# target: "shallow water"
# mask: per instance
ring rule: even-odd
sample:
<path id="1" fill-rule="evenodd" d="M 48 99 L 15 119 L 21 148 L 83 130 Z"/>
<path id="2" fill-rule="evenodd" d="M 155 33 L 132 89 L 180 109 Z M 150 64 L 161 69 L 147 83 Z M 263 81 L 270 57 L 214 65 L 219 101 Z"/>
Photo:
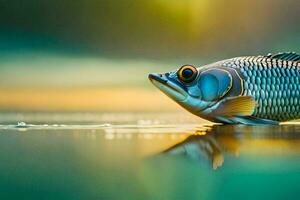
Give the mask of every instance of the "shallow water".
<path id="1" fill-rule="evenodd" d="M 3 113 L 0 118 L 1 123 L 0 130 L 0 199 L 137 199 L 290 199 L 297 198 L 299 193 L 300 169 L 300 126 L 295 123 L 291 123 L 278 126 L 231 126 L 213 125 L 197 119 L 178 113 L 60 113 Z"/>

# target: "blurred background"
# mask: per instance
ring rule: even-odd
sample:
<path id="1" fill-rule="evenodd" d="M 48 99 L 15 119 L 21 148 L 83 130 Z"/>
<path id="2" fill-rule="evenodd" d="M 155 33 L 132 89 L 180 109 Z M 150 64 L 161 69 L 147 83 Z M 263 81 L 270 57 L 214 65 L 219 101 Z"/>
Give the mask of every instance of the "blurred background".
<path id="1" fill-rule="evenodd" d="M 6 111 L 163 111 L 181 110 L 178 106 L 153 87 L 147 79 L 147 74 L 151 72 L 161 72 L 173 70 L 187 63 L 198 66 L 223 59 L 238 56 L 264 54 L 271 52 L 293 51 L 300 52 L 300 1 L 296 0 L 229 0 L 225 1 L 217 0 L 128 0 L 124 1 L 90 0 L 0 0 L 0 110 Z"/>

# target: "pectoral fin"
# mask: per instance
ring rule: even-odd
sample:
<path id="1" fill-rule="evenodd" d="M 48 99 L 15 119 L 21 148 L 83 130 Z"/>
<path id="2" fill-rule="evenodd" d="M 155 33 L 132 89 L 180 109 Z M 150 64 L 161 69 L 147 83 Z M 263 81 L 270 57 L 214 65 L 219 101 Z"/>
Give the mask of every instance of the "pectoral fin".
<path id="1" fill-rule="evenodd" d="M 256 105 L 254 98 L 250 96 L 240 96 L 236 97 L 231 97 L 224 100 L 219 105 L 212 113 L 213 115 L 218 116 L 230 117 L 235 116 L 250 116 L 253 114 L 255 107 L 255 103 Z"/>

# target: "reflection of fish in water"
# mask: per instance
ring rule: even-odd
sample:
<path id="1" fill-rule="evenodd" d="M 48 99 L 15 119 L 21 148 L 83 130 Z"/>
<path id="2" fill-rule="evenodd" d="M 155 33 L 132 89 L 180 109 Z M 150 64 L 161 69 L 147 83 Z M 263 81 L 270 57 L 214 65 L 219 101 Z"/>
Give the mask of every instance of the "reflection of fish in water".
<path id="1" fill-rule="evenodd" d="M 185 156 L 202 164 L 209 164 L 214 170 L 222 166 L 225 160 L 225 154 L 232 154 L 239 157 L 241 151 L 245 154 L 251 154 L 256 156 L 254 157 L 265 156 L 283 155 L 300 154 L 300 128 L 296 125 L 271 126 L 259 127 L 250 127 L 244 126 L 240 127 L 234 126 L 217 126 L 219 125 L 211 127 L 213 128 L 204 135 L 191 135 L 183 141 L 169 148 L 162 152 L 164 154 L 178 156 Z"/>
<path id="2" fill-rule="evenodd" d="M 150 74 L 149 78 L 154 85 L 186 109 L 194 114 L 211 121 L 232 124 L 238 123 L 247 124 L 277 124 L 281 121 L 285 121 L 300 118 L 300 55 L 293 53 L 280 53 L 275 55 L 240 57 L 234 58 L 218 62 L 198 68 L 188 65 L 182 67 L 176 71 L 163 74 Z"/>
<path id="3" fill-rule="evenodd" d="M 201 136 L 197 135 L 191 135 L 193 136 L 189 136 L 186 140 L 181 143 L 177 144 L 163 152 L 166 153 L 176 155 L 182 154 L 187 156 L 192 159 L 199 161 L 200 163 L 204 163 L 208 162 L 209 166 L 211 164 L 213 167 L 215 169 L 223 164 L 224 159 L 222 154 L 220 145 L 217 142 L 213 136 L 209 135 L 205 135 Z"/>

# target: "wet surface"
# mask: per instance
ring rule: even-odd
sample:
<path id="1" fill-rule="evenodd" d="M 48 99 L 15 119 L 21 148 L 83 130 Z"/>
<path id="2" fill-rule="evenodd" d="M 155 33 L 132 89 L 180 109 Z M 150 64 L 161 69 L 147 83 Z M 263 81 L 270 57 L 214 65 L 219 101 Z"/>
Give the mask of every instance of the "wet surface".
<path id="1" fill-rule="evenodd" d="M 72 114 L 56 115 L 55 120 L 51 114 L 23 114 L 15 115 L 11 113 L 2 115 L 2 124 L 0 128 L 0 199 L 284 199 L 296 199 L 299 192 L 300 168 L 300 126 L 296 123 L 285 124 L 278 126 L 232 126 L 214 125 L 179 115 L 169 114 L 156 115 L 152 114 L 89 114 L 87 120 L 87 114 L 81 116 L 83 123 L 78 123 L 80 114 Z M 109 117 L 116 120 L 107 120 Z"/>

